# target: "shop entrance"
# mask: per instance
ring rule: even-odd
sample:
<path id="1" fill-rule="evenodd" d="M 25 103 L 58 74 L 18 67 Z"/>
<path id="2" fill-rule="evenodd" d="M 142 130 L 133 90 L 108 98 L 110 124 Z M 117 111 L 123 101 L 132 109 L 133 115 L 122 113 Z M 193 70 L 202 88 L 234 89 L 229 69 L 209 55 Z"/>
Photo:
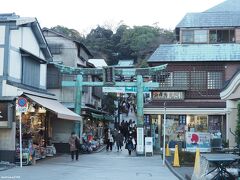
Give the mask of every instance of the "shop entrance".
<path id="1" fill-rule="evenodd" d="M 63 87 L 76 87 L 75 104 L 75 113 L 81 114 L 81 108 L 82 90 L 83 86 L 89 86 L 112 87 L 132 87 L 136 88 L 137 94 L 137 143 L 138 141 L 137 151 L 140 155 L 144 153 L 144 136 L 143 127 L 144 123 L 143 118 L 143 96 L 144 88 L 158 88 L 160 83 L 153 82 L 148 79 L 149 81 L 145 80 L 144 77 L 155 75 L 161 72 L 166 69 L 167 65 L 166 64 L 159 66 L 147 68 L 125 69 L 115 69 L 114 67 L 92 68 L 73 68 L 58 64 L 53 64 L 63 73 L 77 76 L 76 81 L 63 81 L 62 84 Z M 83 81 L 83 75 L 90 75 L 101 76 L 104 80 L 101 82 L 93 82 Z M 127 82 L 123 81 L 116 82 L 116 77 L 126 76 L 126 75 L 136 80 L 134 81 Z M 83 124 L 81 123 L 75 123 L 75 130 L 80 137 L 82 133 Z"/>

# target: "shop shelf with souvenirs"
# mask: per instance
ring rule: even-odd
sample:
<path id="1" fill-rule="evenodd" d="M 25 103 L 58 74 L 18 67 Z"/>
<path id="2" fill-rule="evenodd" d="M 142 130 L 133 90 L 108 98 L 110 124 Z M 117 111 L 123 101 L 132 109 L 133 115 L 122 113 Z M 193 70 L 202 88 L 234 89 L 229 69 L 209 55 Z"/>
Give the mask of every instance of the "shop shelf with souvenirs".
<path id="1" fill-rule="evenodd" d="M 29 165 L 35 163 L 35 160 L 37 160 L 45 158 L 48 156 L 53 156 L 56 152 L 54 146 L 49 143 L 48 139 L 48 123 L 46 119 L 46 112 L 47 110 L 43 107 L 42 107 L 35 105 L 35 107 L 31 104 L 28 109 L 27 113 L 22 113 L 22 145 L 23 149 L 22 153 L 23 157 L 23 165 Z M 16 129 L 16 163 L 20 162 L 19 156 L 20 158 L 19 143 L 19 120 L 20 114 L 17 114 Z"/>

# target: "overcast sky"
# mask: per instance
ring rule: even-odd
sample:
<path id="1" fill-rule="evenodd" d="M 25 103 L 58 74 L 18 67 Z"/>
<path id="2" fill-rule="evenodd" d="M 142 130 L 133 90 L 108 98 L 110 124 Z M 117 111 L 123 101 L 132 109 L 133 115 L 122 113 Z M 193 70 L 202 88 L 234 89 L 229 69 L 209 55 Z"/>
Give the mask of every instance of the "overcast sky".
<path id="1" fill-rule="evenodd" d="M 1 0 L 0 11 L 2 13 L 14 12 L 23 17 L 36 17 L 40 23 L 41 27 L 47 27 L 49 28 L 58 25 L 60 25 L 75 29 L 84 34 L 88 33 L 90 29 L 94 28 L 98 25 L 106 25 L 116 27 L 120 22 L 130 26 L 137 25 L 152 25 L 156 24 L 160 27 L 172 30 L 187 12 L 200 12 L 210 8 L 211 7 L 224 1 L 225 0 Z"/>

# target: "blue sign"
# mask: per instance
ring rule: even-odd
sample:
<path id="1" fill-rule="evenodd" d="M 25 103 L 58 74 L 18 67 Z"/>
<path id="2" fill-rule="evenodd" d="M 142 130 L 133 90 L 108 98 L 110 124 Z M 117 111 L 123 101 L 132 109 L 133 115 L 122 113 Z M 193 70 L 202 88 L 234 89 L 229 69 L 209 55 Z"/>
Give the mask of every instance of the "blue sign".
<path id="1" fill-rule="evenodd" d="M 18 100 L 18 106 L 22 107 L 26 107 L 27 105 L 27 99 L 22 97 L 19 97 Z"/>

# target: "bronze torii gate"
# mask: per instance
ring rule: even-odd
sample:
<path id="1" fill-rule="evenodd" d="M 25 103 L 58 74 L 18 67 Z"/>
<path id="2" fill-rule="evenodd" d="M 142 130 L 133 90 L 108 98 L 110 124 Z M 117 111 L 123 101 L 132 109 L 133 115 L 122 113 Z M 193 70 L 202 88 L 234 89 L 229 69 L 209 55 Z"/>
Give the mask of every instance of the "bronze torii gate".
<path id="1" fill-rule="evenodd" d="M 137 139 L 138 145 L 137 150 L 141 155 L 143 152 L 143 103 L 143 91 L 145 87 L 152 88 L 159 87 L 159 83 L 155 82 L 143 82 L 143 76 L 154 75 L 167 68 L 167 64 L 159 66 L 146 68 L 122 69 L 115 69 L 115 67 L 109 66 L 101 68 L 78 68 L 70 67 L 59 64 L 53 63 L 59 69 L 61 73 L 72 75 L 77 75 L 76 81 L 62 81 L 62 87 L 76 87 L 75 104 L 75 113 L 81 115 L 82 86 L 91 86 L 110 87 L 114 86 L 119 87 L 137 87 L 137 128 L 138 126 L 137 133 Z M 83 75 L 95 75 L 103 77 L 103 82 L 89 82 L 83 81 Z M 136 82 L 115 82 L 115 76 L 136 76 Z M 82 133 L 83 124 L 81 124 L 78 121 L 75 125 L 75 132 L 81 137 Z"/>

